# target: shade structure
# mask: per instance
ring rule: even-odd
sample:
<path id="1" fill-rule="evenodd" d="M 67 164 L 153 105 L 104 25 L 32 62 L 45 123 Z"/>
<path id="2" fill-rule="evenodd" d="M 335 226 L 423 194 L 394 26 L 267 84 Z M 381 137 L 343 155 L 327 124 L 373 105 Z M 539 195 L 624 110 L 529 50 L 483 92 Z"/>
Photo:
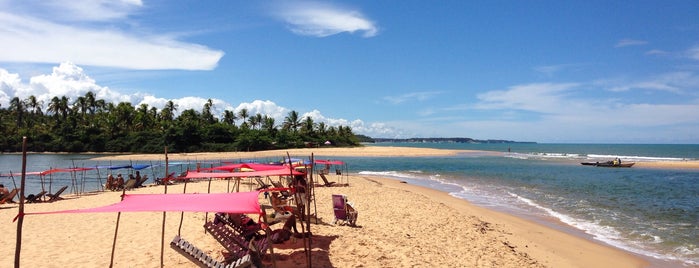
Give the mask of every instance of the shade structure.
<path id="1" fill-rule="evenodd" d="M 320 160 L 318 159 L 314 161 L 316 164 L 320 164 L 337 165 L 343 165 L 344 163 L 344 162 L 337 160 Z"/>
<path id="2" fill-rule="evenodd" d="M 25 213 L 25 215 L 74 213 L 126 212 L 160 212 L 164 211 L 173 212 L 216 212 L 258 214 L 262 213 L 258 199 L 260 191 L 255 191 L 251 192 L 227 193 L 213 193 L 207 194 L 203 193 L 175 194 L 125 194 L 121 202 L 110 205 L 99 207 L 83 209 L 55 211 Z"/>
<path id="3" fill-rule="evenodd" d="M 293 171 L 288 168 L 283 168 L 281 169 L 246 172 L 188 172 L 185 178 L 190 178 L 188 179 L 197 178 L 234 178 L 247 177 L 278 176 L 303 175 L 304 173 L 294 170 Z"/>

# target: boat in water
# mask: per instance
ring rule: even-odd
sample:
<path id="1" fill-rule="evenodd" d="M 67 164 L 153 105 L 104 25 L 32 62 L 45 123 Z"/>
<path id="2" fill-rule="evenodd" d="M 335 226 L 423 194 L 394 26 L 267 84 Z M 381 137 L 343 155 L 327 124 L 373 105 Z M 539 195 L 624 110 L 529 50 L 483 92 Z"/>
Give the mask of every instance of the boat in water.
<path id="1" fill-rule="evenodd" d="M 583 162 L 580 164 L 585 165 L 586 165 L 602 167 L 632 167 L 635 163 L 636 162 L 631 162 L 621 163 L 621 161 L 608 161 L 604 162 Z"/>

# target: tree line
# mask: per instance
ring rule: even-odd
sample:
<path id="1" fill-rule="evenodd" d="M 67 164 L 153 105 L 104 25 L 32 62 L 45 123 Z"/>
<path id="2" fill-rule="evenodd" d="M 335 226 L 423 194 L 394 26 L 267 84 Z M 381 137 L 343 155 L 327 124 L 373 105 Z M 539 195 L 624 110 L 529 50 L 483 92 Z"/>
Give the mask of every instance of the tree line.
<path id="1" fill-rule="evenodd" d="M 310 117 L 301 118 L 298 112 L 291 110 L 280 124 L 272 117 L 258 113 L 253 115 L 243 108 L 237 112 L 225 110 L 219 120 L 212 112 L 213 104 L 211 98 L 204 104 L 201 111 L 191 109 L 183 110 L 177 117 L 178 106 L 171 100 L 160 110 L 145 103 L 135 107 L 129 102 L 112 103 L 95 97 L 94 93 L 90 91 L 72 101 L 66 97 L 53 97 L 43 112 L 44 104 L 33 96 L 23 99 L 15 97 L 10 101 L 9 107 L 0 107 L 0 148 L 4 152 L 14 152 L 21 151 L 22 136 L 28 137 L 28 150 L 39 152 L 114 152 L 161 153 L 166 145 L 171 152 L 196 152 L 249 151 L 325 146 L 326 141 L 330 141 L 333 146 L 355 146 L 360 143 L 349 126 L 329 126 L 322 122 L 317 123 Z"/>

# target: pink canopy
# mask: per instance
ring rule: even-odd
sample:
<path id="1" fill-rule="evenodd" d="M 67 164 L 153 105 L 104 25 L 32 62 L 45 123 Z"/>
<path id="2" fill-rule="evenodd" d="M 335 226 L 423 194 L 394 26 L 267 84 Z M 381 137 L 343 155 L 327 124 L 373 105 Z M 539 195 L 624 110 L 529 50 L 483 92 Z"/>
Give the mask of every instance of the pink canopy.
<path id="1" fill-rule="evenodd" d="M 337 160 L 315 160 L 315 163 L 317 164 L 321 164 L 338 165 L 343 165 L 344 163 L 344 162 Z"/>
<path id="2" fill-rule="evenodd" d="M 301 175 L 305 174 L 295 170 L 292 171 L 287 168 L 280 168 L 282 169 L 268 170 L 246 172 L 188 172 L 185 178 L 230 178 L 234 177 L 239 178 L 239 177 L 276 176 Z"/>
<path id="3" fill-rule="evenodd" d="M 278 165 L 259 164 L 255 163 L 241 163 L 237 164 L 233 164 L 220 166 L 217 167 L 207 168 L 200 169 L 204 171 L 209 170 L 215 170 L 232 171 L 236 169 L 244 168 L 248 168 L 256 171 L 271 170 L 277 170 L 282 168 L 282 166 Z"/>
<path id="4" fill-rule="evenodd" d="M 121 202 L 101 207 L 83 209 L 43 212 L 35 212 L 25 213 L 25 215 L 40 214 L 81 213 L 114 212 L 157 212 L 164 211 L 187 212 L 225 212 L 230 213 L 261 214 L 262 212 L 258 199 L 259 191 L 251 192 L 200 194 L 125 194 Z"/>

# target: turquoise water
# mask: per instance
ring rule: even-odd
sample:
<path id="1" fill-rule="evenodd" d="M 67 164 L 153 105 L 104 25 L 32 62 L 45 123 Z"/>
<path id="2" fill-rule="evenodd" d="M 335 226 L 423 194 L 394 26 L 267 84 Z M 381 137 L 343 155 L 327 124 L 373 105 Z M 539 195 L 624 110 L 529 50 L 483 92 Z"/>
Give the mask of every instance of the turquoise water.
<path id="1" fill-rule="evenodd" d="M 665 266 L 671 266 L 678 263 L 691 266 L 699 265 L 699 171 L 691 170 L 636 168 L 601 168 L 579 165 L 584 161 L 604 161 L 619 157 L 624 161 L 682 161 L 699 159 L 699 145 L 612 145 L 564 144 L 463 144 L 443 143 L 387 144 L 383 143 L 379 146 L 401 146 L 500 151 L 502 155 L 472 155 L 452 157 L 406 158 L 345 158 L 353 172 L 364 174 L 389 176 L 449 192 L 451 195 L 468 200 L 475 204 L 508 212 L 550 224 L 546 219 L 555 218 L 566 224 L 563 228 L 571 227 L 598 241 L 657 260 Z"/>
<path id="2" fill-rule="evenodd" d="M 601 168 L 579 165 L 584 161 L 605 161 L 619 156 L 623 161 L 683 161 L 699 159 L 699 145 L 515 144 L 474 144 L 430 143 L 398 144 L 382 143 L 378 146 L 402 146 L 499 151 L 503 154 L 473 154 L 445 157 L 402 157 L 382 158 L 360 157 L 337 157 L 347 162 L 350 173 L 386 176 L 441 190 L 478 205 L 511 213 L 562 229 L 570 231 L 655 260 L 654 265 L 661 266 L 683 265 L 688 266 L 699 266 L 699 170 L 637 168 Z M 40 171 L 58 167 L 89 167 L 101 165 L 140 164 L 155 164 L 140 172 L 151 177 L 164 175 L 164 167 L 152 162 L 98 162 L 89 160 L 90 155 L 30 155 L 27 171 Z M 58 173 L 44 179 L 44 188 L 49 179 L 55 189 L 68 184 L 73 193 L 97 189 L 110 169 L 82 173 Z M 21 164 L 19 155 L 0 155 L 0 173 L 19 172 Z M 42 186 L 40 176 L 27 176 L 27 192 L 37 191 Z M 172 165 L 169 171 L 182 171 L 195 164 Z M 0 181 L 6 185 L 14 183 L 11 177 L 2 177 Z M 111 172 L 128 174 L 130 170 L 114 170 Z M 557 224 L 549 219 L 558 219 L 564 224 Z M 14 176 L 15 181 L 19 184 L 19 176 Z"/>

